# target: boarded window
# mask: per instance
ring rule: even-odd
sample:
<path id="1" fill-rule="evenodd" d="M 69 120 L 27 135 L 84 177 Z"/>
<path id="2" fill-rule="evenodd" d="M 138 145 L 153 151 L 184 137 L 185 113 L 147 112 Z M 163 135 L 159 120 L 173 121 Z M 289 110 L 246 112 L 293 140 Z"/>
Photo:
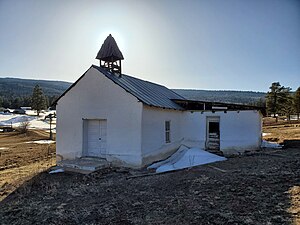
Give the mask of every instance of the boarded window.
<path id="1" fill-rule="evenodd" d="M 165 121 L 165 141 L 166 143 L 170 143 L 171 142 L 170 137 L 170 121 Z"/>

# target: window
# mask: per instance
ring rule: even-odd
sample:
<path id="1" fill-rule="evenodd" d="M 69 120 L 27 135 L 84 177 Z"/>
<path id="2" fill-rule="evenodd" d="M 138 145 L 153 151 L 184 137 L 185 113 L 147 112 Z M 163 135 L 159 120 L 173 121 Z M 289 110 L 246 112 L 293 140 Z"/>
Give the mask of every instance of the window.
<path id="1" fill-rule="evenodd" d="M 170 143 L 171 142 L 170 137 L 170 121 L 165 121 L 165 141 L 166 143 Z"/>

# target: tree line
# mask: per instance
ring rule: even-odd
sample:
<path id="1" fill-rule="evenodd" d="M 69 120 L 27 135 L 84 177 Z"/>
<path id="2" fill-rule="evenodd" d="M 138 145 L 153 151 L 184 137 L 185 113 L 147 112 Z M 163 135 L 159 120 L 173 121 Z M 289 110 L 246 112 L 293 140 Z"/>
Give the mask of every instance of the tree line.
<path id="1" fill-rule="evenodd" d="M 296 114 L 299 121 L 300 107 L 300 87 L 293 93 L 292 94 L 291 89 L 292 88 L 283 86 L 278 82 L 273 82 L 269 88 L 269 92 L 267 92 L 266 99 L 266 106 L 267 112 L 269 116 L 272 116 L 278 120 L 278 116 L 286 116 L 288 120 L 290 120 L 290 116 Z"/>
<path id="2" fill-rule="evenodd" d="M 38 113 L 42 110 L 49 108 L 59 96 L 55 96 L 57 95 L 49 96 L 45 95 L 42 89 L 39 85 L 36 85 L 33 90 L 32 95 L 24 96 L 19 96 L 15 97 L 11 96 L 10 97 L 6 96 L 0 96 L 0 108 L 4 108 L 19 109 L 20 107 L 27 106 L 31 107 L 33 109 L 38 111 Z"/>
<path id="3" fill-rule="evenodd" d="M 262 107 L 266 107 L 267 112 L 268 116 L 274 116 L 277 121 L 278 116 L 286 116 L 289 121 L 291 115 L 296 114 L 299 121 L 300 109 L 300 87 L 293 93 L 291 92 L 291 88 L 283 86 L 278 82 L 274 82 L 270 86 L 265 98 L 261 98 L 252 105 L 254 105 Z M 59 96 L 46 96 L 43 92 L 42 88 L 38 85 L 36 85 L 33 90 L 32 95 L 28 96 L 8 97 L 0 96 L 0 107 L 4 108 L 8 108 L 17 109 L 23 106 L 31 106 L 32 110 L 37 110 L 38 115 L 40 111 L 50 107 Z"/>

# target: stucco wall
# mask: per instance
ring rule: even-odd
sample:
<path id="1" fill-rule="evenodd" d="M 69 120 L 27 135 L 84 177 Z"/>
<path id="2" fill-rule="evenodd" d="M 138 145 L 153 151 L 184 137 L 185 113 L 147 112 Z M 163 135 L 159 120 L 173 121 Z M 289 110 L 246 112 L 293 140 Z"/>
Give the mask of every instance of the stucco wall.
<path id="1" fill-rule="evenodd" d="M 206 132 L 206 120 L 207 116 L 220 116 L 220 148 L 226 154 L 235 154 L 247 150 L 251 150 L 259 148 L 261 141 L 261 115 L 259 112 L 252 110 L 245 111 L 209 112 L 169 110 L 144 105 L 130 94 L 107 78 L 94 68 L 90 68 L 82 79 L 64 96 L 60 99 L 57 105 L 57 154 L 61 155 L 64 159 L 73 159 L 77 157 L 81 157 L 83 153 L 84 139 L 84 119 L 107 119 L 107 160 L 117 162 L 124 162 L 131 166 L 140 166 L 165 158 L 173 152 L 182 144 L 192 147 L 196 147 L 205 148 Z M 171 121 L 171 143 L 165 143 L 165 121 Z"/>
<path id="2" fill-rule="evenodd" d="M 150 107 L 144 105 L 142 113 L 142 151 L 143 159 L 152 156 L 155 157 L 150 159 L 145 161 L 157 160 L 164 157 L 164 154 L 176 149 L 179 145 L 182 140 L 181 125 L 181 120 L 184 112 L 177 110 L 173 110 L 163 109 L 155 107 Z M 165 142 L 165 121 L 170 121 L 171 123 L 170 132 L 171 140 L 170 144 Z M 157 157 L 156 155 L 161 155 Z"/>
<path id="3" fill-rule="evenodd" d="M 242 153 L 246 150 L 256 150 L 260 148 L 261 142 L 261 135 L 262 129 L 261 118 L 261 114 L 256 111 L 240 111 L 239 113 L 235 112 L 228 114 L 227 119 L 220 121 L 220 132 L 222 136 L 220 138 L 220 147 L 223 152 L 227 154 L 234 154 L 240 152 Z"/>
<path id="4" fill-rule="evenodd" d="M 226 154 L 235 154 L 244 152 L 246 150 L 254 150 L 259 148 L 261 143 L 261 115 L 258 111 L 252 110 L 248 110 L 246 111 L 228 111 L 225 113 L 222 111 L 213 113 L 211 112 L 192 112 L 186 112 L 182 121 L 182 132 L 184 135 L 184 139 L 187 145 L 200 147 L 203 148 L 205 147 L 206 134 L 206 118 L 209 116 L 220 116 L 220 149 Z"/>
<path id="5" fill-rule="evenodd" d="M 261 142 L 261 114 L 255 110 L 239 111 L 228 111 L 225 113 L 222 111 L 213 113 L 208 111 L 202 113 L 198 111 L 190 112 L 192 111 L 180 111 L 161 109 L 153 107 L 145 106 L 143 108 L 142 121 L 142 148 L 143 164 L 145 164 L 165 158 L 171 154 L 182 144 L 191 147 L 205 148 L 206 134 L 206 117 L 220 117 L 220 150 L 224 152 L 225 155 L 237 154 L 242 153 L 247 150 L 254 150 L 259 149 Z M 171 143 L 165 143 L 165 121 L 171 120 Z"/>
<path id="6" fill-rule="evenodd" d="M 141 165 L 141 128 L 142 104 L 134 97 L 93 68 L 90 68 L 82 79 L 64 96 L 58 101 L 57 108 L 57 154 L 61 155 L 66 159 L 70 159 L 82 156 L 83 148 L 83 119 L 107 119 L 107 146 L 108 160 L 111 161 L 116 159 L 120 159 L 132 165 Z"/>

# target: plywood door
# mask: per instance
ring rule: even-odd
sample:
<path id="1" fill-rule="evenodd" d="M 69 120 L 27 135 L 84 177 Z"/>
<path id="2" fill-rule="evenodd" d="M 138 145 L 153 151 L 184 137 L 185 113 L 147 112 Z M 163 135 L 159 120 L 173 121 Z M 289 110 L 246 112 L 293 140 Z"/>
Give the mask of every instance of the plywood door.
<path id="1" fill-rule="evenodd" d="M 107 130 L 107 124 L 106 120 L 88 120 L 87 139 L 88 151 L 87 155 L 89 156 L 100 157 L 105 157 L 106 153 Z"/>

